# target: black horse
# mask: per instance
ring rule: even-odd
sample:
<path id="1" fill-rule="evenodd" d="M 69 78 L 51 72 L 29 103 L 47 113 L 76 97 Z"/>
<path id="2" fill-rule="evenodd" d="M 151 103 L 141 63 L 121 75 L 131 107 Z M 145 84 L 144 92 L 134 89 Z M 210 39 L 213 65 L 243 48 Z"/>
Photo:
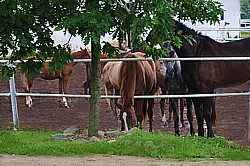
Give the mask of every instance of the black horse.
<path id="1" fill-rule="evenodd" d="M 189 93 L 194 94 L 200 93 L 209 94 L 214 93 L 215 88 L 223 88 L 238 85 L 244 83 L 250 79 L 250 61 L 239 60 L 237 61 L 226 61 L 218 60 L 216 61 L 181 61 L 181 74 L 185 83 L 187 84 Z M 196 32 L 195 30 L 189 28 L 183 24 L 175 20 L 175 30 L 177 31 L 181 30 L 183 34 L 188 35 L 192 35 L 196 42 L 192 45 L 188 42 L 182 37 L 182 44 L 181 48 L 173 46 L 179 58 L 200 57 L 244 57 L 250 57 L 250 38 L 226 43 L 221 43 L 217 42 L 209 37 Z M 204 132 L 203 121 L 205 119 L 207 126 L 207 137 L 213 137 L 214 135 L 212 128 L 211 113 L 212 97 L 201 97 L 197 98 L 192 98 L 195 110 L 198 126 L 198 136 L 204 136 Z M 147 38 L 148 43 L 152 39 L 153 35 L 150 34 Z"/>
<path id="2" fill-rule="evenodd" d="M 178 94 L 178 95 L 187 93 L 187 87 L 183 80 L 182 76 L 181 75 L 181 68 L 180 61 L 164 61 L 166 68 L 165 84 L 168 91 L 168 94 L 172 95 L 174 94 Z M 185 127 L 183 115 L 184 107 L 184 98 L 170 98 L 169 100 L 170 104 L 169 111 L 169 122 L 171 118 L 171 113 L 173 112 L 174 125 L 175 131 L 175 135 L 180 136 L 179 121 L 179 114 L 178 99 L 180 102 L 180 112 L 182 127 Z M 192 103 L 190 98 L 186 98 L 187 108 L 187 118 L 189 122 L 190 126 L 190 134 L 193 135 L 195 134 L 193 126 L 193 125 Z M 172 46 L 169 42 L 164 42 L 164 48 L 165 52 L 169 55 L 170 58 L 178 58 L 178 57 Z"/>
<path id="3" fill-rule="evenodd" d="M 165 83 L 169 94 L 183 94 L 187 93 L 188 90 L 186 85 L 184 81 L 183 80 L 181 73 L 181 66 L 180 61 L 165 61 L 166 70 Z M 175 135 L 180 135 L 179 124 L 178 126 L 179 121 L 178 108 L 178 99 L 180 102 L 180 120 L 182 124 L 182 127 L 185 127 L 183 115 L 184 113 L 184 98 L 170 98 L 169 117 L 170 119 L 171 115 L 171 112 L 173 112 L 173 116 L 175 129 Z M 191 98 L 186 98 L 187 116 L 188 122 L 189 120 L 190 130 L 190 134 L 192 135 L 196 134 L 195 133 L 193 125 L 192 101 Z M 178 57 L 172 46 L 169 42 L 164 42 L 164 47 L 165 51 L 170 57 L 171 58 L 178 58 Z M 216 119 L 215 102 L 215 98 L 213 98 L 212 103 L 212 118 L 211 116 L 212 123 L 214 126 Z"/>

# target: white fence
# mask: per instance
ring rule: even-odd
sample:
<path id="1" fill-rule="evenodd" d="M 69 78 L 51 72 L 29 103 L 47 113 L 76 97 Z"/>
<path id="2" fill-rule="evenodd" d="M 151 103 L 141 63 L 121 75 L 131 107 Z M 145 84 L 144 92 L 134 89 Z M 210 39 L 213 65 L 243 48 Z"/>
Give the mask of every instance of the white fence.
<path id="1" fill-rule="evenodd" d="M 199 28 L 195 30 L 199 32 L 200 32 L 204 35 L 210 36 L 210 37 L 219 42 L 225 42 L 237 40 L 243 39 L 242 36 L 241 32 L 250 32 L 250 28 L 249 27 L 231 28 L 227 28 L 223 27 L 225 28 Z"/>
<path id="2" fill-rule="evenodd" d="M 26 96 L 47 97 L 61 97 L 82 98 L 90 98 L 90 95 L 84 95 L 62 94 L 52 94 L 30 93 L 17 93 L 15 87 L 15 83 L 14 76 L 9 80 L 10 88 L 10 93 L 0 93 L 0 97 L 3 96 L 11 97 L 12 113 L 13 116 L 14 130 L 17 130 L 19 127 L 18 111 L 17 106 L 17 101 L 16 97 L 21 96 Z M 135 96 L 135 98 L 171 98 L 190 97 L 211 97 L 234 96 L 249 96 L 249 114 L 248 121 L 249 119 L 248 128 L 248 140 L 250 140 L 250 89 L 248 92 L 240 93 L 227 93 L 205 94 L 197 94 L 175 95 L 170 95 L 140 96 Z M 192 60 L 192 61 L 196 60 L 203 61 L 216 61 L 221 60 L 225 61 L 232 60 L 238 61 L 239 60 L 250 60 L 250 57 L 204 57 L 202 58 L 161 58 L 158 60 L 173 60 L 188 61 Z M 127 58 L 125 59 L 101 59 L 101 61 L 121 61 L 148 60 L 154 60 L 151 58 Z M 120 96 L 108 96 L 102 95 L 99 97 L 104 98 L 120 98 Z M 77 59 L 76 62 L 89 62 L 92 60 L 88 59 Z M 0 63 L 4 63 L 9 62 L 6 60 L 0 60 Z"/>

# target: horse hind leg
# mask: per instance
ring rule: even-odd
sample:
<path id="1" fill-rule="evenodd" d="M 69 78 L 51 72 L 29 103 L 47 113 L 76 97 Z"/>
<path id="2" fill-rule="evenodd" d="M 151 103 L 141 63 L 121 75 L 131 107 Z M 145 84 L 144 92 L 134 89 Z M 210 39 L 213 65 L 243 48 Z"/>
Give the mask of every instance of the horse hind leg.
<path id="1" fill-rule="evenodd" d="M 34 80 L 34 78 L 29 79 L 26 73 L 25 74 L 21 74 L 20 76 L 23 89 L 24 89 L 25 93 L 30 93 L 31 90 L 30 90 Z M 26 106 L 29 108 L 31 108 L 33 104 L 33 102 L 31 96 L 26 96 Z"/>
<path id="2" fill-rule="evenodd" d="M 180 119 L 182 127 L 183 128 L 187 127 L 185 126 L 184 117 L 184 98 L 180 98 Z"/>
<path id="3" fill-rule="evenodd" d="M 161 116 L 161 118 L 162 126 L 166 126 L 167 125 L 167 121 L 165 113 L 164 109 L 165 111 L 165 98 L 162 98 L 160 101 Z M 162 95 L 165 95 L 166 93 L 166 91 L 162 91 Z"/>
<path id="4" fill-rule="evenodd" d="M 154 103 L 154 99 L 147 99 L 148 103 L 147 111 L 149 122 L 149 131 L 152 132 L 153 131 L 152 127 L 153 119 L 153 113 Z"/>
<path id="5" fill-rule="evenodd" d="M 60 78 L 59 81 L 59 93 L 62 94 L 67 94 L 67 87 L 68 79 L 70 78 L 66 77 L 63 79 Z M 63 105 L 65 108 L 69 108 L 69 107 L 66 97 L 63 97 L 62 100 Z M 60 100 L 59 102 L 61 102 Z"/>
<path id="6" fill-rule="evenodd" d="M 173 111 L 173 116 L 174 118 L 173 117 L 174 121 L 175 133 L 176 136 L 180 136 L 179 122 L 178 107 L 178 99 L 176 99 L 172 98 L 171 100 L 170 98 L 170 103 L 172 107 Z"/>
<path id="7" fill-rule="evenodd" d="M 114 99 L 112 103 L 113 103 L 112 106 L 113 111 L 114 109 L 114 114 L 117 119 L 117 121 L 120 113 L 120 111 L 117 107 L 117 105 L 118 99 Z M 115 95 L 119 95 L 119 90 L 115 89 Z"/>

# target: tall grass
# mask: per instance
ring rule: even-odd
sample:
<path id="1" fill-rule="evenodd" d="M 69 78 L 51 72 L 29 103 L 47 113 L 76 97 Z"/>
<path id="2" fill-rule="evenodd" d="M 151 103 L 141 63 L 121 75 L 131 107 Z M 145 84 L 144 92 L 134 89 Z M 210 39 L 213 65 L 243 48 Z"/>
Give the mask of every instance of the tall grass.
<path id="1" fill-rule="evenodd" d="M 17 132 L 13 131 L 0 131 L 0 154 L 10 154 L 36 156 L 86 156 L 96 154 L 124 155 L 148 157 L 181 160 L 190 160 L 194 161 L 207 160 L 250 160 L 250 149 L 241 147 L 230 141 L 218 137 L 209 139 L 196 136 L 192 137 L 191 136 L 185 137 L 177 137 L 162 133 L 150 133 L 138 130 L 130 134 L 118 137 L 116 142 L 110 143 L 106 140 L 96 142 L 84 143 L 80 140 L 76 141 L 69 141 L 54 139 L 50 136 L 56 133 L 53 132 L 44 132 L 38 131 L 34 132 L 30 131 L 21 131 Z"/>

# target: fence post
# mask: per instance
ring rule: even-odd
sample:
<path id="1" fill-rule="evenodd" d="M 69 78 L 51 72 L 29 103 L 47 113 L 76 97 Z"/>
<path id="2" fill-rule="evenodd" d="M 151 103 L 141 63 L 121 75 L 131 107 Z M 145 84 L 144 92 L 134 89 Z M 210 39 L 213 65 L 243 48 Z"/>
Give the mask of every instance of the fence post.
<path id="1" fill-rule="evenodd" d="M 16 91 L 15 84 L 14 75 L 10 78 L 9 82 L 10 88 L 11 101 L 12 109 L 13 121 L 14 125 L 14 129 L 15 131 L 19 129 L 19 124 L 18 113 L 17 102 L 16 95 Z"/>

